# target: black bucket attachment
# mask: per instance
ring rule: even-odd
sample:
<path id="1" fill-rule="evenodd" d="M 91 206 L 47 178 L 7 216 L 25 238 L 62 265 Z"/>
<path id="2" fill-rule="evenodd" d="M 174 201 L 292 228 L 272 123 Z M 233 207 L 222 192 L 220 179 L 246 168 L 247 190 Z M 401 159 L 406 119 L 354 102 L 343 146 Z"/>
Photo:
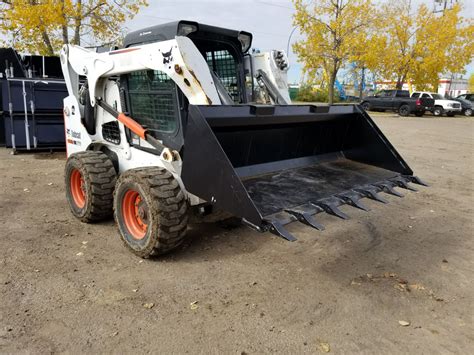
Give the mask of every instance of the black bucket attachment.
<path id="1" fill-rule="evenodd" d="M 295 239 L 283 226 L 296 220 L 321 231 L 325 228 L 315 220 L 314 215 L 323 212 L 345 219 L 350 218 L 338 208 L 345 204 L 364 210 L 368 210 L 360 200 L 364 197 L 384 203 L 388 202 L 378 193 L 383 192 L 398 196 L 402 196 L 394 187 L 415 190 L 409 183 L 425 185 L 412 171 L 364 110 L 357 105 L 325 106 L 296 105 L 280 106 L 194 106 L 190 104 L 184 143 L 182 178 L 187 191 L 209 202 L 217 208 L 241 217 L 246 224 L 260 231 L 269 231 L 291 241 Z"/>

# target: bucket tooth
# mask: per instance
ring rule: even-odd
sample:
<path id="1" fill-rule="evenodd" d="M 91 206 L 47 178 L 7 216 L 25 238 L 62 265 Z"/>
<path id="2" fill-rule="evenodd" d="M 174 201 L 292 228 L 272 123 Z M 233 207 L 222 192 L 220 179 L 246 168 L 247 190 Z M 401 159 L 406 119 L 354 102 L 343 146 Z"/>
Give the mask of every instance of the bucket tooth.
<path id="1" fill-rule="evenodd" d="M 380 188 L 385 192 L 389 194 L 391 194 L 398 197 L 404 197 L 404 195 L 394 189 L 392 185 L 389 183 L 388 183 L 382 182 L 384 183 L 373 184 L 376 186 Z"/>
<path id="2" fill-rule="evenodd" d="M 324 226 L 319 223 L 315 220 L 313 216 L 306 212 L 302 212 L 294 210 L 287 209 L 284 211 L 295 217 L 301 222 L 318 230 L 322 231 L 325 229 Z"/>
<path id="3" fill-rule="evenodd" d="M 366 197 L 382 203 L 388 204 L 388 201 L 382 197 L 377 193 L 376 189 L 369 187 L 364 187 L 362 188 L 357 188 L 353 190 L 359 193 L 360 193 Z"/>
<path id="4" fill-rule="evenodd" d="M 276 221 L 268 221 L 269 226 L 269 230 L 271 233 L 276 235 L 288 241 L 296 241 L 297 239 L 289 232 L 284 228 L 282 224 Z"/>
<path id="5" fill-rule="evenodd" d="M 405 179 L 401 177 L 390 180 L 398 186 L 405 189 L 412 191 L 418 191 L 417 189 L 409 185 Z"/>
<path id="6" fill-rule="evenodd" d="M 322 209 L 327 213 L 338 217 L 342 219 L 350 219 L 350 217 L 339 209 L 336 205 L 332 203 L 324 202 L 318 201 L 320 202 L 309 202 L 313 205 Z"/>
<path id="7" fill-rule="evenodd" d="M 429 187 L 429 184 L 428 184 L 419 178 L 420 177 L 409 175 L 403 175 L 403 177 L 407 179 L 411 182 L 416 184 L 424 186 Z"/>
<path id="8" fill-rule="evenodd" d="M 340 198 L 346 203 L 352 206 L 368 212 L 371 210 L 359 201 L 361 200 L 355 197 L 356 196 L 348 195 L 338 195 L 339 199 Z"/>

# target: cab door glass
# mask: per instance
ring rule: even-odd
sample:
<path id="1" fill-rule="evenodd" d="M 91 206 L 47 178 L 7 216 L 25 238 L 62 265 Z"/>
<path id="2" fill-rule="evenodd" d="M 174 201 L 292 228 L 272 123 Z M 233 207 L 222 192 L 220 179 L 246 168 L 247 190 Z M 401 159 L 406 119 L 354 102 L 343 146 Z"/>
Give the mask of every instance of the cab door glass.
<path id="1" fill-rule="evenodd" d="M 165 135 L 175 134 L 179 127 L 179 110 L 177 102 L 177 92 L 176 85 L 166 73 L 156 70 L 142 70 L 128 74 L 128 92 L 131 116 L 139 123 L 143 126 L 156 138 L 160 138 Z"/>

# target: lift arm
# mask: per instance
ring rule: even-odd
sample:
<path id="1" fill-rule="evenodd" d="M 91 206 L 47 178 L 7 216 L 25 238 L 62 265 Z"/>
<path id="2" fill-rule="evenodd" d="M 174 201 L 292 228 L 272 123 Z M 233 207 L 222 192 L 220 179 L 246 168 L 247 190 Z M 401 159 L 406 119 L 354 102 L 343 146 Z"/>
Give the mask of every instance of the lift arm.
<path id="1" fill-rule="evenodd" d="M 167 74 L 178 86 L 192 105 L 221 105 L 220 100 L 207 64 L 199 51 L 189 38 L 179 36 L 172 40 L 154 43 L 102 53 L 97 53 L 92 50 L 73 45 L 66 45 L 62 48 L 60 56 L 67 87 L 70 95 L 78 96 L 79 84 L 79 75 L 87 76 L 91 105 L 95 107 L 97 92 L 103 83 L 102 78 L 129 73 L 140 70 L 159 70 Z"/>

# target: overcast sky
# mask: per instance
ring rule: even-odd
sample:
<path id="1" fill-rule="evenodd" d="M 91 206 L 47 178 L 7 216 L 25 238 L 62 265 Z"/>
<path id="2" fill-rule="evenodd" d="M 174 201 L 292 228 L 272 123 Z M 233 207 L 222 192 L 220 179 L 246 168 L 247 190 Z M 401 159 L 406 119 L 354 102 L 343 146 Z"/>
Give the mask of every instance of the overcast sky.
<path id="1" fill-rule="evenodd" d="M 292 17 L 294 10 L 291 0 L 164 0 L 149 0 L 149 6 L 142 9 L 136 17 L 124 25 L 126 32 L 154 25 L 182 19 L 238 30 L 244 30 L 253 33 L 253 47 L 263 51 L 271 49 L 282 49 L 286 50 L 290 34 L 294 28 L 292 24 Z M 299 82 L 301 74 L 301 66 L 297 61 L 297 57 L 292 51 L 290 46 L 289 56 L 291 65 L 289 75 L 289 82 Z M 463 0 L 464 5 L 463 16 L 474 18 L 474 0 Z M 432 8 L 435 0 L 412 0 L 415 7 L 423 2 Z M 291 43 L 300 38 L 299 31 L 295 31 L 291 38 Z M 474 72 L 474 62 L 467 67 L 468 75 Z"/>
<path id="2" fill-rule="evenodd" d="M 264 51 L 270 49 L 282 49 L 286 50 L 289 37 L 293 29 L 292 20 L 294 9 L 291 0 L 176 0 L 149 0 L 150 5 L 142 10 L 134 19 L 126 24 L 128 30 L 133 30 L 181 19 L 190 20 L 212 25 L 251 32 L 253 36 L 253 47 Z M 289 82 L 299 82 L 301 67 L 290 47 L 289 57 L 291 64 L 289 75 Z M 464 0 L 465 8 L 462 14 L 467 17 L 474 17 L 474 0 Z M 433 0 L 412 0 L 414 5 L 424 2 L 429 6 L 433 7 Z M 291 38 L 291 43 L 299 38 L 299 33 L 296 31 Z M 474 72 L 474 62 L 467 68 L 469 72 Z"/>

